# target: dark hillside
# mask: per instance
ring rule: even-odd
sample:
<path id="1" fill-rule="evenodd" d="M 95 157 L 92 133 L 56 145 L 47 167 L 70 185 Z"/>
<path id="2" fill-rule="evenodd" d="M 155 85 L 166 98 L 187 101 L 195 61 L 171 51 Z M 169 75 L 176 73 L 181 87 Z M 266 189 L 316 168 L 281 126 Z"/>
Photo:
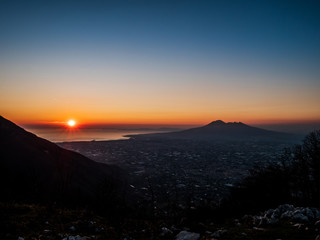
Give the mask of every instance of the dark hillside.
<path id="1" fill-rule="evenodd" d="M 102 196 L 110 200 L 121 196 L 125 190 L 125 174 L 117 167 L 95 162 L 79 154 L 62 148 L 57 145 L 28 132 L 2 117 L 0 117 L 0 142 L 1 146 L 0 153 L 1 158 L 0 165 L 1 172 L 0 176 L 1 196 L 1 201 L 27 201 L 36 202 L 81 203 L 86 203 L 94 201 Z"/>

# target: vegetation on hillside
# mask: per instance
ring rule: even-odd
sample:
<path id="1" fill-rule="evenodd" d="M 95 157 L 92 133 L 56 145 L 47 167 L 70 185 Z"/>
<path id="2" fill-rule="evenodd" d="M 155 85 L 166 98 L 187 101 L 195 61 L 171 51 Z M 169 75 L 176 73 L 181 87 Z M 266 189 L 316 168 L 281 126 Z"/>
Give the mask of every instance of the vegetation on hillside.
<path id="1" fill-rule="evenodd" d="M 271 164 L 265 168 L 256 168 L 252 170 L 250 175 L 231 191 L 229 198 L 224 202 L 223 207 L 231 214 L 240 214 L 259 211 L 265 209 L 275 207 L 281 204 L 288 203 L 301 206 L 307 206 L 320 207 L 320 130 L 309 133 L 304 139 L 302 144 L 293 146 L 293 147 L 284 149 L 283 153 L 278 162 Z"/>

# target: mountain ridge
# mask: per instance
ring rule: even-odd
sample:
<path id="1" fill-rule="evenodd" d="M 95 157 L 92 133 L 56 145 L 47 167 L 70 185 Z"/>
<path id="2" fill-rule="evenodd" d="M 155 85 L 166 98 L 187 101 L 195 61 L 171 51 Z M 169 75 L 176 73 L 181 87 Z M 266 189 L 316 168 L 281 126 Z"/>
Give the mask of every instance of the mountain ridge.
<path id="1" fill-rule="evenodd" d="M 273 131 L 264 129 L 251 126 L 241 122 L 225 122 L 221 120 L 215 120 L 206 125 L 199 127 L 184 130 L 180 131 L 163 133 L 146 134 L 130 135 L 125 136 L 134 139 L 146 139 L 155 138 L 168 139 L 209 140 L 233 140 L 237 141 L 241 140 L 260 141 L 289 141 L 291 140 L 295 142 L 302 137 L 294 134 Z"/>

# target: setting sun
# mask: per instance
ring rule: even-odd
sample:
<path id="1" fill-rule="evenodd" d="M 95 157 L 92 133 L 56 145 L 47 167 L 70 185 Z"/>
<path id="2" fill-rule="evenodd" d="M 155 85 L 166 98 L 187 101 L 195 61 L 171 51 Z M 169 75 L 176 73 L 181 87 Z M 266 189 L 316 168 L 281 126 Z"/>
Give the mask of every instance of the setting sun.
<path id="1" fill-rule="evenodd" d="M 74 127 L 76 125 L 76 121 L 74 120 L 69 120 L 67 123 L 69 127 Z"/>

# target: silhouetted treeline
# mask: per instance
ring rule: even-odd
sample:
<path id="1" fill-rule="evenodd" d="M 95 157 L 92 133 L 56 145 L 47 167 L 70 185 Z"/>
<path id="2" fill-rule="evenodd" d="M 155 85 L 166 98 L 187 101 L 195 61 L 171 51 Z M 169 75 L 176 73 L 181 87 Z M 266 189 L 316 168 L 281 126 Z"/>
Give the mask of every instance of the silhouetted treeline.
<path id="1" fill-rule="evenodd" d="M 291 148 L 286 148 L 280 158 L 279 162 L 271 164 L 265 168 L 256 168 L 252 170 L 250 176 L 245 179 L 237 186 L 232 189 L 229 198 L 221 205 L 225 215 L 239 215 L 266 209 L 276 207 L 280 204 L 288 203 L 303 206 L 309 206 L 320 207 L 320 130 L 309 133 L 300 145 L 296 145 Z"/>

